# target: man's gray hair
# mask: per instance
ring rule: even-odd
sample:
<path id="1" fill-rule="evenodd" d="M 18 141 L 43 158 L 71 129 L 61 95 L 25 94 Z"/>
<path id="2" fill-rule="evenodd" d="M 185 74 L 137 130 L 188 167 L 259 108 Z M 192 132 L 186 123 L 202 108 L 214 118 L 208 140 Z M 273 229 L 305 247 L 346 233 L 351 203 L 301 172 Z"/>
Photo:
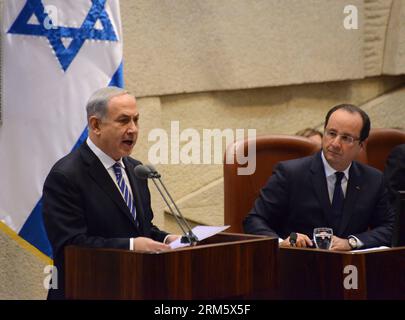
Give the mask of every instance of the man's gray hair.
<path id="1" fill-rule="evenodd" d="M 108 104 L 111 99 L 117 96 L 127 94 L 131 94 L 126 90 L 118 87 L 110 86 L 111 87 L 106 87 L 98 90 L 92 94 L 88 101 L 86 108 L 87 114 L 87 121 L 92 116 L 96 116 L 97 118 L 102 119 L 106 116 Z"/>

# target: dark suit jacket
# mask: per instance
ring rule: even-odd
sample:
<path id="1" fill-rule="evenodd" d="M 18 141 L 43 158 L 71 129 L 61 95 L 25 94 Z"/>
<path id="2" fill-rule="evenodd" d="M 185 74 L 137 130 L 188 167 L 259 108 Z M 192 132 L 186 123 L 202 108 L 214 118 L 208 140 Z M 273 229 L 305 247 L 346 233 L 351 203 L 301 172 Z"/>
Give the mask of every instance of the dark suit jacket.
<path id="1" fill-rule="evenodd" d="M 83 145 L 60 160 L 54 165 L 45 181 L 43 192 L 43 214 L 46 230 L 53 250 L 54 262 L 58 269 L 58 280 L 59 290 L 50 290 L 48 298 L 64 298 L 64 292 L 64 247 L 71 244 L 97 248 L 108 248 L 129 249 L 129 238 L 141 236 L 148 237 L 162 242 L 167 234 L 152 224 L 153 214 L 150 203 L 150 195 L 146 180 L 139 179 L 134 175 L 133 168 L 141 162 L 129 157 L 123 159 L 134 197 L 139 227 L 134 221 L 129 210 L 118 189 L 105 168 L 85 142 Z"/>
<path id="2" fill-rule="evenodd" d="M 397 196 L 397 192 L 405 190 L 405 144 L 397 146 L 392 150 L 387 159 L 386 165 L 384 170 L 384 174 L 389 192 L 390 201 L 393 205 Z"/>
<path id="3" fill-rule="evenodd" d="M 405 191 L 405 144 L 397 146 L 393 148 L 387 159 L 386 165 L 384 170 L 384 174 L 389 194 L 389 201 L 393 209 L 396 213 L 396 221 L 395 223 L 392 242 L 393 246 L 404 245 L 405 241 L 405 237 L 403 234 L 403 218 L 401 218 L 400 201 L 399 203 L 400 198 L 398 192 L 399 191 Z"/>
<path id="4" fill-rule="evenodd" d="M 311 240 L 314 227 L 331 227 L 331 205 L 328 194 L 327 185 L 323 163 L 320 152 L 312 156 L 283 162 L 278 164 L 266 185 L 262 190 L 251 211 L 244 221 L 244 228 L 247 233 L 275 236 L 287 238 L 292 231 L 306 234 Z M 343 238 L 353 235 L 360 239 L 364 244 L 364 248 L 391 244 L 392 231 L 394 220 L 394 213 L 388 204 L 386 190 L 382 173 L 374 168 L 355 162 L 353 162 L 349 172 L 349 178 L 341 222 L 334 234 Z"/>

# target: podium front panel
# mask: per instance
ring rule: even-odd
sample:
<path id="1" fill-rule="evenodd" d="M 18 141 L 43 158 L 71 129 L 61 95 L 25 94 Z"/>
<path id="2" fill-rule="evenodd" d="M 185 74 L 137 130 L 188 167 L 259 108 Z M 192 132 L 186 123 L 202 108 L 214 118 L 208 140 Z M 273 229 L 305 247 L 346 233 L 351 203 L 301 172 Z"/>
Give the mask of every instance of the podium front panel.
<path id="1" fill-rule="evenodd" d="M 221 233 L 204 241 L 200 245 L 159 253 L 148 253 L 125 250 L 107 249 L 98 249 L 72 246 L 65 248 L 66 295 L 67 299 L 270 299 L 276 297 L 277 285 L 277 261 L 278 243 L 277 239 L 249 235 Z"/>

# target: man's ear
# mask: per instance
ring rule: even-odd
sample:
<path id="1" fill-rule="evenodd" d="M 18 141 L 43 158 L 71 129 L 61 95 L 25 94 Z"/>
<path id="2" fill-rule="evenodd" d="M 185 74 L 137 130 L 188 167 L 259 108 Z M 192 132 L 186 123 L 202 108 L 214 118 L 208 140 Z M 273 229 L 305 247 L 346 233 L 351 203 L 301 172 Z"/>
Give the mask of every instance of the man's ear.
<path id="1" fill-rule="evenodd" d="M 98 135 L 100 134 L 100 125 L 101 121 L 95 116 L 91 116 L 89 119 L 88 124 L 89 122 L 89 130 Z"/>
<path id="2" fill-rule="evenodd" d="M 366 138 L 366 139 L 360 142 L 359 143 L 360 147 L 364 150 L 365 150 L 368 140 L 368 138 Z"/>

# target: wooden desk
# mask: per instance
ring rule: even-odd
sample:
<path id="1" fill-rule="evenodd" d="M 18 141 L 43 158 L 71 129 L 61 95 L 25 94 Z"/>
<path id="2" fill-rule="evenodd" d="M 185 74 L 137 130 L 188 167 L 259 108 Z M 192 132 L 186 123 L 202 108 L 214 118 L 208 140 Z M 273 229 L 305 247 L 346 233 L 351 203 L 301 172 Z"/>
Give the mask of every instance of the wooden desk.
<path id="1" fill-rule="evenodd" d="M 289 299 L 405 299 L 405 247 L 399 247 L 382 250 L 362 252 L 337 252 L 315 249 L 293 248 L 279 248 L 279 266 L 280 298 Z M 357 270 L 358 289 L 346 289 L 344 285 L 345 278 L 355 274 L 350 270 L 345 275 L 344 270 L 348 266 L 355 266 Z"/>

